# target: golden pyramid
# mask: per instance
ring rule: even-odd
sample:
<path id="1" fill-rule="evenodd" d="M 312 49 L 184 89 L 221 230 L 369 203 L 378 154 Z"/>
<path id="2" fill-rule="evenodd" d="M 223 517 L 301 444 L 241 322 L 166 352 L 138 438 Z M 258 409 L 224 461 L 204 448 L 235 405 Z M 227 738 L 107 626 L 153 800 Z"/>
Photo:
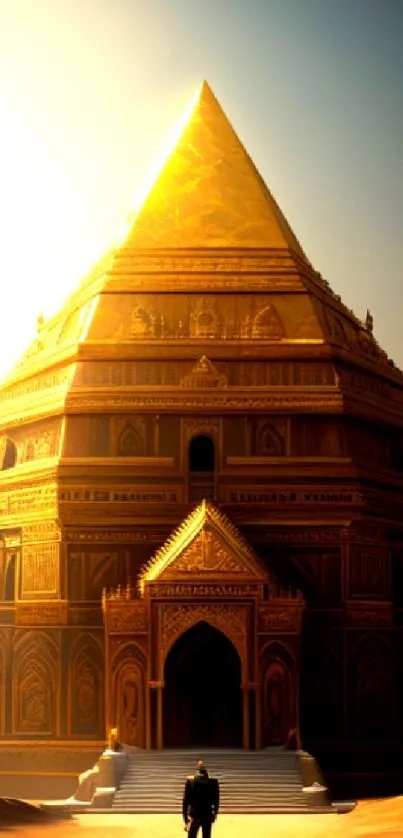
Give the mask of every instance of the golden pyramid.
<path id="1" fill-rule="evenodd" d="M 163 167 L 140 211 L 125 244 L 141 248 L 235 247 L 288 249 L 307 261 L 302 249 L 284 216 L 242 144 L 208 84 L 204 82 L 201 86 L 186 124 L 174 150 Z"/>

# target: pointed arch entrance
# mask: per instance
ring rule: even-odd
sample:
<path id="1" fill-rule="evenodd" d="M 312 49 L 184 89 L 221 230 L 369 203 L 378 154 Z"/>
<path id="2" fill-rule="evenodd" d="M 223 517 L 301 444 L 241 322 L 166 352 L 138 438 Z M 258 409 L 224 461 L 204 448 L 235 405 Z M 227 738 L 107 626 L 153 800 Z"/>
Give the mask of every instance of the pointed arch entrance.
<path id="1" fill-rule="evenodd" d="M 167 655 L 164 668 L 164 747 L 189 747 L 194 746 L 217 747 L 242 747 L 242 697 L 241 684 L 242 678 L 240 657 L 232 642 L 220 631 L 209 623 L 202 620 L 185 631 L 174 643 Z"/>

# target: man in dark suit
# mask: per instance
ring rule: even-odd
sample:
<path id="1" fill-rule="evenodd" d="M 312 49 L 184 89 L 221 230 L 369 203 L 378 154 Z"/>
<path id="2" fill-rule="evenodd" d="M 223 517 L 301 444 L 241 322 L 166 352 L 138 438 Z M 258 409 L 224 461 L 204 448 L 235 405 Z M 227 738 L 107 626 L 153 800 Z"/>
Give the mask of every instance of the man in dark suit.
<path id="1" fill-rule="evenodd" d="M 182 811 L 183 811 L 183 818 L 188 832 L 189 838 L 195 838 L 198 834 L 200 827 L 202 828 L 202 838 L 210 838 L 211 834 L 212 823 L 216 820 L 219 808 L 219 784 L 217 779 L 210 778 L 202 760 L 198 762 L 198 772 L 193 776 L 187 778 L 184 791 Z"/>

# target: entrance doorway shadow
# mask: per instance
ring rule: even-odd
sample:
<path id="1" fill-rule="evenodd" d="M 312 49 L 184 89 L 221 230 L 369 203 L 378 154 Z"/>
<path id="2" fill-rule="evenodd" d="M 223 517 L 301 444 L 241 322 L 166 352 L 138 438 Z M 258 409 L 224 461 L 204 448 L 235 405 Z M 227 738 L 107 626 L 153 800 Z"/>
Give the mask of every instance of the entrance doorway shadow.
<path id="1" fill-rule="evenodd" d="M 242 717 L 241 662 L 237 651 L 229 639 L 221 632 L 202 620 L 181 635 L 172 647 L 165 662 L 164 681 L 164 745 L 169 748 L 202 746 L 209 747 L 231 747 L 238 748 L 242 746 Z"/>

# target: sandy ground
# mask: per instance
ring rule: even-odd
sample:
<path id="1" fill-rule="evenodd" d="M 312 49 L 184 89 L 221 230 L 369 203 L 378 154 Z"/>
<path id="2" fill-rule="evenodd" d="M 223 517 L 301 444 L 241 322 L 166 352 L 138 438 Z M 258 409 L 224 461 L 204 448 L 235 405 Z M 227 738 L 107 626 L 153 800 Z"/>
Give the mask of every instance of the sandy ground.
<path id="1" fill-rule="evenodd" d="M 213 830 L 213 838 L 282 838 L 316 838 L 321 835 L 325 838 L 384 838 L 403 838 L 403 796 L 386 800 L 361 802 L 353 813 L 346 815 L 262 815 L 238 816 L 224 815 L 218 818 Z M 185 835 L 180 817 L 169 815 L 81 815 L 68 822 L 57 825 L 26 827 L 7 830 L 7 834 L 22 838 L 38 838 L 42 836 L 50 838 L 130 838 L 177 838 L 181 835 Z"/>

